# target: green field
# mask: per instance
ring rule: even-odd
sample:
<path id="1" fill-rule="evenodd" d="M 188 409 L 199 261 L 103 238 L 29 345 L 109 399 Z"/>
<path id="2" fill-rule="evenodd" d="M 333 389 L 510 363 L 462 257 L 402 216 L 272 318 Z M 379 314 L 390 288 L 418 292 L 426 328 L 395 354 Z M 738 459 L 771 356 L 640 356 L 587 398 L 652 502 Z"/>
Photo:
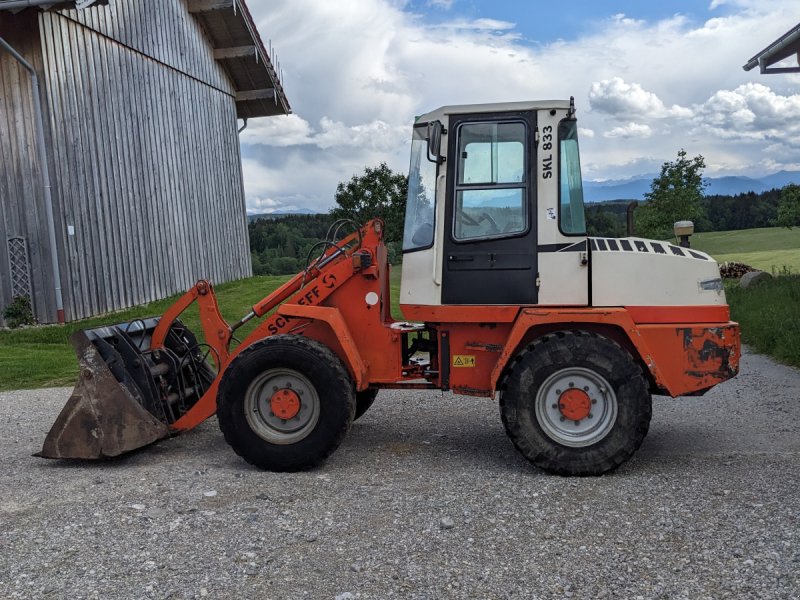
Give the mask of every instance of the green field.
<path id="1" fill-rule="evenodd" d="M 702 233 L 698 233 L 691 237 L 692 247 L 708 253 L 719 262 L 735 261 L 744 263 L 760 270 L 772 273 L 800 273 L 800 228 L 789 229 L 783 228 L 761 228 L 748 230 Z"/>
<path id="2" fill-rule="evenodd" d="M 18 389 L 73 385 L 77 377 L 77 361 L 69 341 L 70 335 L 77 330 L 130 321 L 141 318 L 162 314 L 179 296 L 174 296 L 164 300 L 116 313 L 75 322 L 63 326 L 53 325 L 12 330 L 0 330 L 0 363 L 3 367 L 0 371 L 0 391 Z M 260 276 L 215 286 L 215 290 L 223 317 L 230 323 L 234 323 L 250 311 L 253 305 L 288 280 L 291 276 Z M 396 318 L 401 318 L 397 309 L 400 290 L 400 267 L 393 267 L 390 280 L 393 312 Z M 190 308 L 180 317 L 196 334 L 201 332 L 198 313 Z M 259 322 L 255 319 L 237 331 L 237 337 L 242 340 Z"/>

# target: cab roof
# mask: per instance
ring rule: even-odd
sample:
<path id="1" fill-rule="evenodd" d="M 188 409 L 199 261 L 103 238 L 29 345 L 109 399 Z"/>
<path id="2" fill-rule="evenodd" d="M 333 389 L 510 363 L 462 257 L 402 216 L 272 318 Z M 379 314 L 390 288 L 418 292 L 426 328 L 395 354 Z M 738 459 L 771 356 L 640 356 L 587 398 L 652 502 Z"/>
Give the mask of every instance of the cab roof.
<path id="1" fill-rule="evenodd" d="M 569 100 L 543 100 L 541 101 L 525 101 L 498 103 L 476 104 L 454 105 L 443 106 L 416 118 L 416 122 L 428 122 L 436 120 L 443 121 L 446 116 L 457 114 L 488 113 L 516 112 L 555 109 L 568 110 L 570 105 Z"/>

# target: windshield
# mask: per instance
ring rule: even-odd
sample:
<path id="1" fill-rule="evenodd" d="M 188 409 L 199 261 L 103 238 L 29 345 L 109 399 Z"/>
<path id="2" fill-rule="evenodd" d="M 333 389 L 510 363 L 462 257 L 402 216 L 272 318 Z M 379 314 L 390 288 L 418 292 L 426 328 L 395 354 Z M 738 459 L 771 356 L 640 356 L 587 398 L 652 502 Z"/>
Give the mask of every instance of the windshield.
<path id="1" fill-rule="evenodd" d="M 577 234 L 584 235 L 586 230 L 582 184 L 577 134 L 577 121 L 570 119 L 565 119 L 559 124 L 560 158 L 560 227 L 563 234 L 573 235 Z"/>
<path id="2" fill-rule="evenodd" d="M 428 123 L 416 124 L 413 131 L 409 177 L 403 243 L 403 251 L 411 251 L 432 246 L 434 231 L 435 188 L 436 180 L 436 163 L 427 160 L 428 149 L 427 142 Z"/>

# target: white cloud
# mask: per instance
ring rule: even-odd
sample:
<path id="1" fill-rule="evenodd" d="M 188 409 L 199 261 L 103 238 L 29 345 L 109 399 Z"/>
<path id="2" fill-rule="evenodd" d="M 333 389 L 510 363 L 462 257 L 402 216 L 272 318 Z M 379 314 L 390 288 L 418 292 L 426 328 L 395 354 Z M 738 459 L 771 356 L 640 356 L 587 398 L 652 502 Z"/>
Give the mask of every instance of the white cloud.
<path id="1" fill-rule="evenodd" d="M 275 146 L 291 146 L 301 144 L 310 143 L 310 138 L 313 133 L 309 123 L 295 114 L 291 114 L 287 116 L 279 116 L 271 118 L 262 118 L 250 120 L 247 127 L 240 135 L 241 144 L 261 144 Z"/>
<path id="2" fill-rule="evenodd" d="M 653 132 L 651 128 L 646 124 L 631 122 L 624 125 L 616 127 L 602 134 L 606 138 L 646 138 L 651 136 Z"/>
<path id="3" fill-rule="evenodd" d="M 395 150 L 399 146 L 403 146 L 409 136 L 408 127 L 393 126 L 381 120 L 350 126 L 323 116 L 317 129 L 313 129 L 308 122 L 294 114 L 289 116 L 255 120 L 255 125 L 246 129 L 241 135 L 242 144 L 252 146 L 260 145 L 281 147 L 311 145 L 324 149 L 354 147 L 378 152 Z"/>
<path id="4" fill-rule="evenodd" d="M 800 94 L 790 95 L 779 95 L 765 85 L 758 83 L 746 83 L 733 90 L 721 90 L 716 92 L 704 103 L 697 107 L 697 124 L 703 130 L 723 139 L 737 139 L 757 141 L 781 140 L 792 145 L 792 140 L 796 139 L 800 133 Z"/>
<path id="5" fill-rule="evenodd" d="M 703 154 L 711 165 L 763 174 L 767 164 L 783 164 L 796 159 L 780 155 L 791 149 L 791 137 L 800 140 L 789 118 L 796 101 L 791 91 L 777 87 L 793 82 L 800 91 L 800 78 L 766 77 L 740 69 L 747 59 L 786 31 L 797 19 L 796 3 L 788 0 L 713 0 L 716 7 L 726 4 L 724 14 L 696 24 L 679 15 L 653 23 L 617 15 L 599 22 L 577 39 L 534 45 L 524 42 L 514 24 L 484 12 L 485 19 L 470 19 L 460 12 L 461 2 L 429 0 L 450 11 L 445 25 L 428 25 L 428 20 L 409 13 L 411 4 L 402 0 L 355 0 L 333 3 L 310 0 L 277 0 L 249 4 L 265 40 L 271 39 L 282 63 L 287 93 L 296 115 L 252 120 L 242 136 L 245 160 L 255 164 L 245 169 L 248 203 L 265 200 L 323 210 L 331 206 L 336 184 L 384 160 L 397 171 L 407 170 L 408 141 L 414 116 L 447 104 L 576 97 L 585 177 L 614 178 L 651 172 L 683 146 L 690 155 Z M 744 144 L 730 144 L 730 139 L 744 139 Z"/>
<path id="6" fill-rule="evenodd" d="M 491 31 L 507 31 L 515 28 L 515 24 L 512 22 L 486 18 L 478 18 L 480 19 L 468 20 L 461 19 L 448 22 L 435 26 L 435 28 L 458 30 Z"/>
<path id="7" fill-rule="evenodd" d="M 671 117 L 688 117 L 692 114 L 689 109 L 676 105 L 668 109 L 657 95 L 644 89 L 637 83 L 628 83 L 618 76 L 612 78 L 592 83 L 588 95 L 591 108 L 600 112 L 623 118 L 633 116 L 644 116 L 656 118 Z"/>

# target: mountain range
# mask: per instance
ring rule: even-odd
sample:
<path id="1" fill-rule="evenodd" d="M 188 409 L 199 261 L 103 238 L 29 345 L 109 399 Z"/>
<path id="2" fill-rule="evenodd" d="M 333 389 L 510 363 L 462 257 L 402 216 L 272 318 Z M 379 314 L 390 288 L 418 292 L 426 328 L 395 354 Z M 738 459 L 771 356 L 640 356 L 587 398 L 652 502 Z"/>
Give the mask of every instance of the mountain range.
<path id="1" fill-rule="evenodd" d="M 735 195 L 750 192 L 760 193 L 792 183 L 800 184 L 800 171 L 789 171 L 784 170 L 758 178 L 741 176 L 708 177 L 703 180 L 708 184 L 704 195 Z M 600 181 L 583 180 L 584 198 L 587 203 L 615 200 L 643 200 L 645 193 L 650 192 L 652 180 L 659 175 L 655 173 L 634 176 L 624 179 Z M 288 215 L 303 214 L 317 214 L 317 211 L 305 208 L 271 213 L 255 213 L 248 211 L 248 220 L 261 218 L 280 218 Z M 514 206 L 513 198 L 494 198 L 485 206 Z"/>
<path id="2" fill-rule="evenodd" d="M 735 195 L 748 192 L 760 193 L 775 188 L 781 188 L 790 183 L 800 183 L 800 171 L 781 171 L 758 178 L 742 176 L 708 177 L 704 179 L 708 185 L 705 190 L 705 195 Z M 650 191 L 652 180 L 659 174 L 647 174 L 619 180 L 596 181 L 586 180 L 583 183 L 585 202 L 598 202 L 612 200 L 643 200 L 645 193 Z"/>

